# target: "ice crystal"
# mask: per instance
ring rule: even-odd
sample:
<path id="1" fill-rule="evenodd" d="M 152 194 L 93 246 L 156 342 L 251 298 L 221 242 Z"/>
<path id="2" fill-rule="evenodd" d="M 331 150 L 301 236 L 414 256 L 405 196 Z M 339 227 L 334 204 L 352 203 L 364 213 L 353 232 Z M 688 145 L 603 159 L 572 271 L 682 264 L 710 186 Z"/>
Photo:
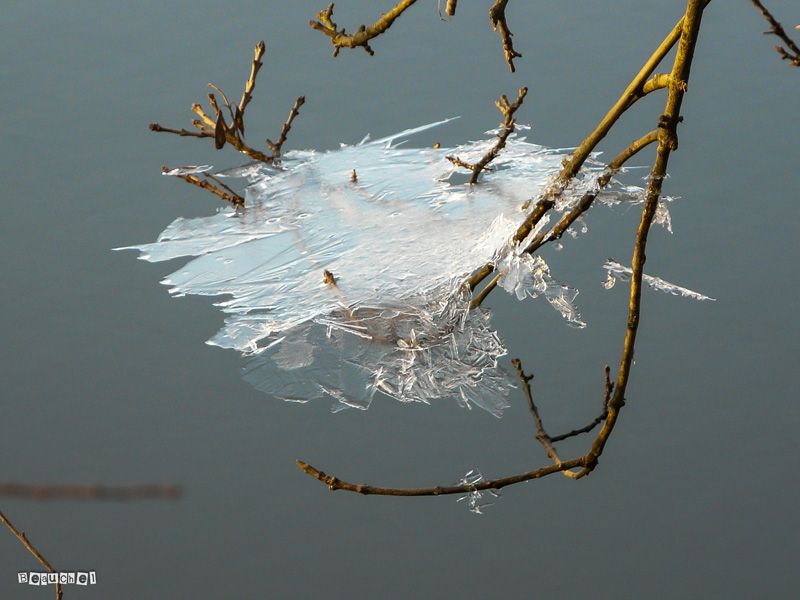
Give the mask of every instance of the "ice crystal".
<path id="1" fill-rule="evenodd" d="M 457 482 L 457 485 L 471 487 L 473 487 L 473 489 L 466 494 L 458 498 L 457 502 L 464 502 L 467 506 L 470 512 L 480 515 L 485 508 L 494 504 L 496 499 L 500 497 L 500 490 L 489 489 L 480 491 L 474 488 L 474 487 L 484 479 L 479 470 L 471 469 Z"/>

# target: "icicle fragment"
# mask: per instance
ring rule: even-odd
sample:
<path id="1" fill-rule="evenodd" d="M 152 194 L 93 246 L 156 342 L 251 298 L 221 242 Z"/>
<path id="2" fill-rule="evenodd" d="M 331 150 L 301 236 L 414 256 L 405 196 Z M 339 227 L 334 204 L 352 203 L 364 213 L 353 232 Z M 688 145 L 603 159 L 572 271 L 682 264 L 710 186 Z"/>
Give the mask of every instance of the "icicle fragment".
<path id="1" fill-rule="evenodd" d="M 643 274 L 642 280 L 655 290 L 700 301 L 716 301 L 716 299 L 683 287 L 668 282 L 658 277 Z M 621 281 L 625 282 L 629 281 L 632 274 L 632 269 L 624 266 L 612 259 L 609 259 L 602 267 L 607 271 L 607 278 L 603 283 L 604 289 L 609 289 L 613 287 L 617 281 Z"/>

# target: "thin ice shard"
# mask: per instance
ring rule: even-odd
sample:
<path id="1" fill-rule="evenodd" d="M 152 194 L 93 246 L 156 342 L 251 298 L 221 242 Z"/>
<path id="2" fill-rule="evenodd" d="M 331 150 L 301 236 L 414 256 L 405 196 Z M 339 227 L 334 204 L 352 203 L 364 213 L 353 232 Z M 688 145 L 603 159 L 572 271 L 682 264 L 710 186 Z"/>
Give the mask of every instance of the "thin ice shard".
<path id="1" fill-rule="evenodd" d="M 211 216 L 173 221 L 154 243 L 128 247 L 139 251 L 141 259 L 155 262 L 188 256 L 190 262 L 162 280 L 172 294 L 220 296 L 218 304 L 226 316 L 224 326 L 207 343 L 251 355 L 244 377 L 255 386 L 287 401 L 304 402 L 318 397 L 332 400 L 335 408 L 367 408 L 376 393 L 405 402 L 426 402 L 449 397 L 468 407 L 476 406 L 500 416 L 511 384 L 498 362 L 507 352 L 484 310 L 471 311 L 464 281 L 476 269 L 492 259 L 508 262 L 504 286 L 521 297 L 543 295 L 572 324 L 583 326 L 573 302 L 577 291 L 556 282 L 541 259 L 508 252 L 507 245 L 525 214 L 523 203 L 540 193 L 560 167 L 564 154 L 512 136 L 478 186 L 465 185 L 445 155 L 471 156 L 485 151 L 486 141 L 472 142 L 456 148 L 416 149 L 399 146 L 406 137 L 439 124 L 435 123 L 329 152 L 295 151 L 285 153 L 279 166 L 252 164 L 216 174 L 247 179 L 244 209 L 224 208 Z"/>
<path id="2" fill-rule="evenodd" d="M 642 279 L 646 283 L 653 289 L 674 295 L 680 296 L 700 301 L 716 301 L 716 299 L 666 281 L 660 278 L 644 274 Z M 603 267 L 607 272 L 607 278 L 603 284 L 606 289 L 612 288 L 617 281 L 629 281 L 632 274 L 632 269 L 624 266 L 612 259 L 608 259 Z"/>
<path id="3" fill-rule="evenodd" d="M 192 165 L 190 166 L 178 167 L 163 172 L 162 174 L 166 176 L 181 176 L 205 173 L 213 169 L 212 165 Z"/>

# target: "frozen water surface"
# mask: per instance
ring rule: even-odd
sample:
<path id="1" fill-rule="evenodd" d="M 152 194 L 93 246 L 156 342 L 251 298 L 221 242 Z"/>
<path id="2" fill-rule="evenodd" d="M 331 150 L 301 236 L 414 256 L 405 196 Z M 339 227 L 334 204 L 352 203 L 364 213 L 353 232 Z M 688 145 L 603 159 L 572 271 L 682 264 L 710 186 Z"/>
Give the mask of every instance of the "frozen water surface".
<path id="1" fill-rule="evenodd" d="M 188 257 L 189 262 L 163 280 L 173 295 L 219 296 L 218 305 L 226 316 L 224 325 L 207 343 L 249 355 L 245 376 L 254 386 L 286 401 L 303 402 L 323 397 L 333 401 L 334 409 L 367 408 L 376 393 L 405 402 L 453 398 L 466 407 L 478 406 L 498 416 L 507 405 L 506 396 L 511 385 L 497 362 L 507 352 L 484 310 L 468 311 L 469 297 L 463 282 L 476 269 L 492 259 L 503 275 L 500 285 L 520 298 L 543 296 L 573 325 L 584 326 L 573 303 L 577 290 L 558 284 L 541 258 L 524 255 L 507 243 L 525 215 L 521 205 L 537 195 L 559 169 L 564 155 L 514 136 L 476 186 L 469 186 L 445 156 L 455 154 L 468 161 L 478 159 L 494 141 L 472 142 L 456 148 L 405 148 L 401 142 L 416 133 L 447 121 L 327 152 L 295 151 L 287 153 L 278 167 L 255 164 L 215 174 L 247 179 L 244 209 L 224 208 L 207 217 L 175 219 L 154 242 L 127 248 L 139 250 L 141 259 L 154 262 Z M 208 165 L 170 170 L 167 175 L 207 172 Z"/>

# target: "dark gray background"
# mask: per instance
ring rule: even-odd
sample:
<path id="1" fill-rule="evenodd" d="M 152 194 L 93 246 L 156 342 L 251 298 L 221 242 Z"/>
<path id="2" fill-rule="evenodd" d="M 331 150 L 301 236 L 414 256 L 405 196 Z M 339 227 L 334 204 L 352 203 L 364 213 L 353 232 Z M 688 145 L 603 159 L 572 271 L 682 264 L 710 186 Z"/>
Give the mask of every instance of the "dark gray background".
<path id="1" fill-rule="evenodd" d="M 792 366 L 797 361 L 798 99 L 800 72 L 779 61 L 761 18 L 745 0 L 712 2 L 704 21 L 667 193 L 683 197 L 673 206 L 674 236 L 654 227 L 646 270 L 720 299 L 715 303 L 697 303 L 648 291 L 627 407 L 596 473 L 577 483 L 557 477 L 511 488 L 479 518 L 454 499 L 391 499 L 332 493 L 294 468 L 296 457 L 353 480 L 402 486 L 453 482 L 473 466 L 494 477 L 545 464 L 521 395 L 501 420 L 445 402 L 426 407 L 379 400 L 367 411 L 330 415 L 328 405 L 286 405 L 257 392 L 240 379 L 240 357 L 203 344 L 223 320 L 208 298 L 171 299 L 157 282 L 177 264 L 149 265 L 111 247 L 152 240 L 173 217 L 207 214 L 218 206 L 211 196 L 159 175 L 161 163 L 236 165 L 244 161 L 228 151 L 216 155 L 206 142 L 149 133 L 148 121 L 187 127 L 191 102 L 203 100 L 208 80 L 239 96 L 254 43 L 265 38 L 268 51 L 248 118 L 250 140 L 275 137 L 295 95 L 308 98 L 287 145 L 292 148 L 328 148 L 454 115 L 463 118 L 414 141 L 453 144 L 476 138 L 498 121 L 494 98 L 531 87 L 520 118 L 534 123 L 533 140 L 549 146 L 573 146 L 587 134 L 684 9 L 682 2 L 512 2 L 508 17 L 520 52 L 517 75 L 509 75 L 486 17 L 488 2 L 463 2 L 451 23 L 438 20 L 434 0 L 422 1 L 374 43 L 375 57 L 351 50 L 332 60 L 329 42 L 306 24 L 324 2 L 37 2 L 6 0 L 0 17 L 1 253 L 0 480 L 32 482 L 178 482 L 186 488 L 184 500 L 171 503 L 2 502 L 2 508 L 61 570 L 95 569 L 101 582 L 92 589 L 66 588 L 64 598 L 313 598 L 317 597 L 702 598 L 794 597 L 798 581 L 798 405 Z M 627 262 L 638 211 L 596 209 L 589 214 L 590 234 L 547 256 L 556 276 L 577 286 L 587 330 L 572 330 L 541 300 L 520 304 L 501 292 L 491 299 L 500 332 L 531 372 L 548 426 L 554 432 L 589 421 L 600 406 L 603 364 L 617 362 L 626 314 L 625 287 L 602 291 L 600 266 L 608 255 Z M 16 571 L 37 568 L 14 537 L 0 530 L 0 598 L 45 598 L 53 592 L 16 585 Z M 664 99 L 657 94 L 625 117 L 603 148 L 613 153 L 655 124 Z M 376 17 L 390 1 L 340 0 L 336 20 L 351 27 Z M 800 21 L 796 2 L 773 0 L 770 5 L 789 27 Z M 564 447 L 564 455 L 583 451 L 585 442 Z"/>

